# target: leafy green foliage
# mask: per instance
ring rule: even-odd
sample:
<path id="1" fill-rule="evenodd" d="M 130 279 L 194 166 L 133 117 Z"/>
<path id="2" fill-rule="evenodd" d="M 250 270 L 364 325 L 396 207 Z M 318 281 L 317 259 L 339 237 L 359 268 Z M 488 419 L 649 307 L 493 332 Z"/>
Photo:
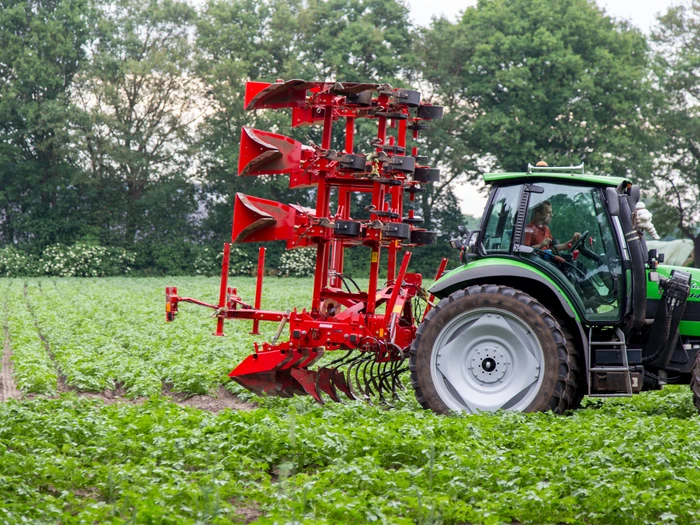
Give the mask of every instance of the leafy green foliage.
<path id="1" fill-rule="evenodd" d="M 243 395 L 225 376 L 251 349 L 253 340 L 270 340 L 275 330 L 274 323 L 263 323 L 261 337 L 249 336 L 249 322 L 229 322 L 225 339 L 210 336 L 214 323 L 206 310 L 183 304 L 176 323 L 164 324 L 162 289 L 167 284 L 176 284 L 182 294 L 215 301 L 217 279 L 200 277 L 184 279 L 31 279 L 25 284 L 19 280 L 0 280 L 19 386 L 25 392 L 55 392 L 58 371 L 68 385 L 83 391 L 123 388 L 128 396 L 152 395 L 143 405 L 124 403 L 107 404 L 70 395 L 59 398 L 13 401 L 0 405 L 0 521 L 54 523 L 243 523 L 245 515 L 257 517 L 259 523 L 512 523 L 695 523 L 700 485 L 697 418 L 688 387 L 673 387 L 628 399 L 584 401 L 584 408 L 567 415 L 507 413 L 443 417 L 420 409 L 409 390 L 391 411 L 359 402 L 317 406 L 309 396 L 290 399 L 253 397 L 260 407 L 250 411 L 225 411 L 215 414 L 179 406 L 160 396 L 164 382 L 175 391 L 202 394 L 222 384 Z M 282 309 L 309 304 L 311 279 L 267 279 L 262 302 L 267 309 Z M 245 299 L 253 297 L 254 280 L 240 277 L 231 282 Z M 39 339 L 39 332 L 49 344 L 50 355 Z"/>
<path id="2" fill-rule="evenodd" d="M 598 172 L 622 175 L 629 173 L 645 175 L 649 169 L 648 140 L 649 118 L 653 115 L 651 85 L 648 80 L 648 49 L 643 35 L 625 24 L 614 22 L 593 3 L 585 0 L 498 0 L 479 2 L 477 6 L 467 8 L 461 20 L 454 24 L 443 18 L 435 20 L 419 43 L 423 72 L 440 101 L 449 108 L 447 118 L 435 127 L 441 131 L 427 138 L 430 147 L 455 176 L 465 172 L 473 177 L 487 169 L 499 168 L 508 171 L 519 171 L 543 158 L 553 165 L 575 164 L 584 161 Z"/>
<path id="3" fill-rule="evenodd" d="M 68 92 L 85 58 L 84 45 L 88 38 L 92 7 L 89 0 L 1 0 L 0 5 L 0 217 L 0 242 L 42 244 L 73 241 L 75 237 L 85 234 L 83 221 L 71 220 L 84 197 L 74 184 L 80 174 L 69 153 L 71 138 L 66 123 L 75 118 L 78 111 L 70 103 Z"/>
<path id="4" fill-rule="evenodd" d="M 673 7 L 662 16 L 652 38 L 659 51 L 656 57 L 656 72 L 659 84 L 665 96 L 661 100 L 659 126 L 664 140 L 652 180 L 656 199 L 652 208 L 663 233 L 670 233 L 693 240 L 695 245 L 694 251 L 696 266 L 700 265 L 700 217 L 696 205 L 700 191 L 700 106 L 700 0 L 693 1 Z"/>
<path id="5" fill-rule="evenodd" d="M 34 319 L 22 292 L 23 288 L 21 281 L 17 280 L 9 280 L 2 287 L 4 294 L 3 307 L 3 325 L 7 328 L 8 342 L 13 351 L 12 359 L 14 378 L 18 388 L 23 392 L 30 393 L 52 394 L 56 392 L 57 382 L 57 373 L 49 355 L 47 347 L 40 338 L 34 323 Z"/>
<path id="6" fill-rule="evenodd" d="M 693 417 L 689 392 L 672 389 L 661 393 L 644 394 L 628 401 L 597 402 L 569 416 L 506 414 L 445 417 L 422 411 L 410 402 L 390 411 L 358 403 L 320 407 L 307 400 L 285 400 L 250 411 L 224 411 L 217 415 L 181 407 L 155 397 L 142 406 L 102 403 L 68 396 L 57 399 L 6 403 L 0 407 L 0 468 L 5 482 L 0 487 L 1 517 L 13 523 L 23 516 L 31 521 L 74 523 L 98 522 L 213 523 L 241 522 L 244 508 L 260 517 L 258 523 L 368 523 L 374 521 L 394 523 L 548 523 L 692 523 L 696 521 L 696 494 L 700 490 L 697 417 Z"/>
<path id="7" fill-rule="evenodd" d="M 136 260 L 136 255 L 122 248 L 98 246 L 79 243 L 69 246 L 59 244 L 47 246 L 38 258 L 17 249 L 10 247 L 0 249 L 0 276 L 12 277 L 45 276 L 72 277 L 101 277 L 111 275 L 122 275 L 130 273 Z"/>
<path id="8" fill-rule="evenodd" d="M 288 251 L 283 254 L 279 266 L 279 271 L 281 276 L 306 277 L 313 277 L 315 272 L 316 256 L 316 250 L 311 247 L 307 248 L 302 248 Z"/>

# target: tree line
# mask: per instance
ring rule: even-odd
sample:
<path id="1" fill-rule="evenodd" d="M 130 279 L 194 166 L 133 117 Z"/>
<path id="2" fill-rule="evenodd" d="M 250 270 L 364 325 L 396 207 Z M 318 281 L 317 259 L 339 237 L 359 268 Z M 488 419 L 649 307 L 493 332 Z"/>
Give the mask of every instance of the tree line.
<path id="1" fill-rule="evenodd" d="M 700 91 L 700 0 L 689 1 L 662 14 L 650 38 L 624 21 L 613 20 L 591 0 L 481 0 L 456 22 L 437 17 L 424 27 L 412 24 L 407 6 L 400 0 L 209 0 L 195 4 L 173 0 L 0 0 L 0 245 L 36 255 L 55 245 L 87 244 L 129 250 L 141 272 L 192 272 L 194 260 L 229 240 L 233 194 L 238 191 L 276 200 L 307 205 L 314 203 L 314 191 L 289 190 L 286 176 L 237 177 L 239 133 L 243 124 L 287 134 L 303 142 L 320 142 L 316 128 L 292 129 L 285 111 L 243 111 L 245 81 L 291 79 L 383 82 L 419 89 L 429 101 L 446 106 L 445 119 L 433 123 L 420 148 L 443 173 L 441 182 L 431 186 L 414 204 L 430 228 L 442 231 L 445 240 L 465 218 L 460 211 L 454 188 L 490 170 L 517 171 L 543 158 L 553 165 L 585 163 L 595 173 L 628 176 L 645 184 L 660 232 L 694 239 L 700 262 L 699 217 L 696 204 L 700 188 L 700 128 L 698 114 Z M 417 268 L 430 274 L 438 258 L 451 253 L 443 241 L 436 249 L 417 251 Z M 369 132 L 360 125 L 358 151 Z M 284 249 L 273 245 L 272 266 Z M 242 247 L 241 254 L 252 254 L 254 247 Z"/>

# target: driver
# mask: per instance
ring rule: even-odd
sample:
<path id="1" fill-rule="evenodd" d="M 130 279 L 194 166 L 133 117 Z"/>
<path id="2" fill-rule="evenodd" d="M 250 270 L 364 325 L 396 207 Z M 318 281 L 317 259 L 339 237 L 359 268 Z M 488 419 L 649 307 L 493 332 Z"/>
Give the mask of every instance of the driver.
<path id="1" fill-rule="evenodd" d="M 568 249 L 570 243 L 576 242 L 581 236 L 580 232 L 575 232 L 571 240 L 561 244 L 553 245 L 553 238 L 550 230 L 548 226 L 553 216 L 552 206 L 550 201 L 543 201 L 535 206 L 533 210 L 532 222 L 527 225 L 525 229 L 525 244 L 539 250 L 544 250 L 551 249 L 556 252 Z"/>

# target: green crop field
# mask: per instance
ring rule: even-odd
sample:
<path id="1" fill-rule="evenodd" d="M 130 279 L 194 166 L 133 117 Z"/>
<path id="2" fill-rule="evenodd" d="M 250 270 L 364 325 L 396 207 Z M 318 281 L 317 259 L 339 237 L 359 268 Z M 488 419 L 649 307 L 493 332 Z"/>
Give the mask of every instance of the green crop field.
<path id="1" fill-rule="evenodd" d="M 180 294 L 214 302 L 217 295 L 217 279 L 177 278 L 52 279 L 0 280 L 0 304 L 6 357 L 10 356 L 13 384 L 6 378 L 9 366 L 3 366 L 3 396 L 11 398 L 0 405 L 0 523 L 396 523 L 578 523 L 583 524 L 700 523 L 700 425 L 687 387 L 674 387 L 621 400 L 588 400 L 583 409 L 557 418 L 549 414 L 490 414 L 443 417 L 419 409 L 409 390 L 393 409 L 356 402 L 318 406 L 309 398 L 282 399 L 254 397 L 227 380 L 227 373 L 252 350 L 253 340 L 270 340 L 277 326 L 263 323 L 261 337 L 249 336 L 250 322 L 227 323 L 227 338 L 211 337 L 215 324 L 206 309 L 184 304 L 176 323 L 164 323 L 164 286 L 177 284 Z M 283 309 L 310 304 L 311 279 L 268 279 L 263 298 L 264 308 Z M 244 299 L 253 299 L 254 280 L 236 278 L 235 283 Z M 201 407 L 233 407 L 212 412 Z"/>

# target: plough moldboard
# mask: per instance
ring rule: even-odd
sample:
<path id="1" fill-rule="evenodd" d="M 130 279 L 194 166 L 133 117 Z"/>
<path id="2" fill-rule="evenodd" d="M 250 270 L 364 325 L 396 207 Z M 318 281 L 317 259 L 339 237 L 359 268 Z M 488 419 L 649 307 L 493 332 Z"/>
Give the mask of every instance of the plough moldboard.
<path id="1" fill-rule="evenodd" d="M 255 351 L 228 375 L 253 392 L 289 397 L 295 394 L 309 394 L 322 404 L 325 396 L 337 402 L 343 397 L 384 401 L 402 387 L 398 375 L 406 369 L 407 350 L 417 333 L 413 301 L 426 300 L 425 314 L 430 308 L 430 300 L 422 287 L 422 275 L 407 272 L 411 254 L 406 248 L 436 243 L 437 233 L 420 227 L 422 220 L 409 205 L 404 210 L 404 195 L 412 203 L 424 184 L 439 181 L 439 169 L 426 166 L 427 158 L 418 155 L 417 146 L 408 149 L 407 136 L 417 139 L 429 120 L 442 118 L 442 107 L 424 103 L 418 91 L 393 88 L 385 84 L 289 81 L 246 83 L 245 106 L 247 110 L 291 108 L 292 126 L 322 125 L 322 146 L 308 146 L 282 135 L 245 127 L 241 131 L 238 176 L 288 174 L 290 188 L 317 188 L 316 209 L 284 204 L 239 193 L 235 195 L 232 235 L 232 243 L 286 240 L 287 249 L 316 245 L 316 264 L 311 308 L 284 312 L 261 310 L 265 249 L 260 247 L 255 300 L 253 305 L 243 302 L 235 288 L 228 287 L 230 243 L 224 245 L 219 302 L 215 305 L 179 295 L 175 287 L 166 288 L 166 318 L 172 322 L 182 301 L 215 309 L 217 324 L 215 335 L 222 336 L 225 319 L 253 320 L 253 334 L 257 334 L 259 321 L 279 323 L 272 342 L 255 343 Z M 343 273 L 344 249 L 361 244 L 370 248 L 369 284 L 366 291 L 347 285 L 355 282 Z M 355 152 L 355 120 L 359 118 L 377 121 L 377 133 L 368 155 Z M 352 196 L 358 192 L 371 194 L 368 219 L 358 220 L 351 216 Z M 336 123 L 345 125 L 345 140 L 341 151 L 332 149 L 332 129 Z M 327 351 L 342 355 L 316 370 L 310 369 Z M 387 273 L 386 285 L 379 286 L 379 269 L 384 260 Z M 287 341 L 278 342 L 286 326 L 290 335 Z M 448 260 L 443 260 L 437 275 L 442 275 Z"/>

